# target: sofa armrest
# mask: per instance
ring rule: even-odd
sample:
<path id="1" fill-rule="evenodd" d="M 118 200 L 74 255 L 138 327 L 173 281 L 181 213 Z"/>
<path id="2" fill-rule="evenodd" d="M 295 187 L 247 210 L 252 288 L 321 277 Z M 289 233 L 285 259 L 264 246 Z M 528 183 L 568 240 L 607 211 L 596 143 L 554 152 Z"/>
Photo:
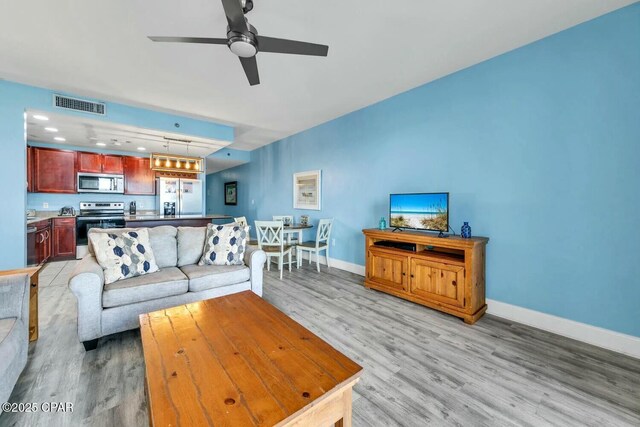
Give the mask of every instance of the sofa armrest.
<path id="1" fill-rule="evenodd" d="M 250 267 L 251 290 L 258 295 L 262 297 L 263 289 L 263 270 L 266 259 L 266 255 L 264 251 L 255 246 L 247 246 L 247 250 L 245 253 L 245 264 Z"/>
<path id="2" fill-rule="evenodd" d="M 0 277 L 0 319 L 14 317 L 22 320 L 25 324 L 29 325 L 29 296 L 30 282 L 28 274 L 18 274 Z"/>
<path id="3" fill-rule="evenodd" d="M 69 287 L 76 297 L 78 302 L 78 333 L 80 341 L 88 341 L 101 337 L 102 300 L 102 296 L 104 284 L 104 275 L 102 267 L 98 264 L 94 256 L 88 254 L 79 262 L 72 273 L 69 283 Z"/>

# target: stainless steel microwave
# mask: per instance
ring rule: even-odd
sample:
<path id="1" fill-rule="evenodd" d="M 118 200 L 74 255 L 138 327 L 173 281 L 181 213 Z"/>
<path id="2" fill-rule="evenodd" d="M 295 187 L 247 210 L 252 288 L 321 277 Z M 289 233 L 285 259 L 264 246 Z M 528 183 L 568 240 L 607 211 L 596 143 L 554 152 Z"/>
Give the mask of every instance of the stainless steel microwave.
<path id="1" fill-rule="evenodd" d="M 77 189 L 78 193 L 111 193 L 124 194 L 124 175 L 87 173 L 78 173 L 77 178 Z"/>

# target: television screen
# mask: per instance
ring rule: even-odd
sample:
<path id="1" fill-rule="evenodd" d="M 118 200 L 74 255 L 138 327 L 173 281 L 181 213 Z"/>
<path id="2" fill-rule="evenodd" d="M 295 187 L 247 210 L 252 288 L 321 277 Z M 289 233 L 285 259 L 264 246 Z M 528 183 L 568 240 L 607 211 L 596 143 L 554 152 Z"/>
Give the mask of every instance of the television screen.
<path id="1" fill-rule="evenodd" d="M 389 222 L 391 227 L 418 229 L 447 232 L 448 230 L 448 211 L 449 193 L 417 193 L 413 194 L 390 194 L 390 220 Z"/>

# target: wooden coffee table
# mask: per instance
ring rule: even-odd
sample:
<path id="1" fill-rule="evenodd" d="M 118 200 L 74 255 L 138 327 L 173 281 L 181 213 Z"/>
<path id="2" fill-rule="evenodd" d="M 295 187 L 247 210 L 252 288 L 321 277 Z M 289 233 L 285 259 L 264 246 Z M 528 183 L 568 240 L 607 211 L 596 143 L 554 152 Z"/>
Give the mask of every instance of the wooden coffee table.
<path id="1" fill-rule="evenodd" d="M 154 426 L 280 426 L 351 425 L 352 388 L 359 379 L 362 368 L 323 340 L 250 291 L 231 295 L 146 314 L 140 316 L 141 332 L 146 368 L 146 385 L 150 422 Z"/>

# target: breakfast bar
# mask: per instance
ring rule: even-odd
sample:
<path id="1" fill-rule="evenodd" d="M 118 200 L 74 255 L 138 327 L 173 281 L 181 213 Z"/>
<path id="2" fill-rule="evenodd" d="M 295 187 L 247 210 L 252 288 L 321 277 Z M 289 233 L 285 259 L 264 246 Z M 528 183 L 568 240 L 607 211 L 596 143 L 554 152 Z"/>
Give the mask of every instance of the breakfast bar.
<path id="1" fill-rule="evenodd" d="M 129 228 L 142 227 L 155 227 L 164 225 L 194 227 L 200 227 L 205 226 L 213 221 L 220 220 L 232 220 L 233 218 L 229 216 L 216 214 L 206 215 L 170 215 L 148 214 L 142 214 L 140 215 L 125 215 L 125 227 Z"/>

